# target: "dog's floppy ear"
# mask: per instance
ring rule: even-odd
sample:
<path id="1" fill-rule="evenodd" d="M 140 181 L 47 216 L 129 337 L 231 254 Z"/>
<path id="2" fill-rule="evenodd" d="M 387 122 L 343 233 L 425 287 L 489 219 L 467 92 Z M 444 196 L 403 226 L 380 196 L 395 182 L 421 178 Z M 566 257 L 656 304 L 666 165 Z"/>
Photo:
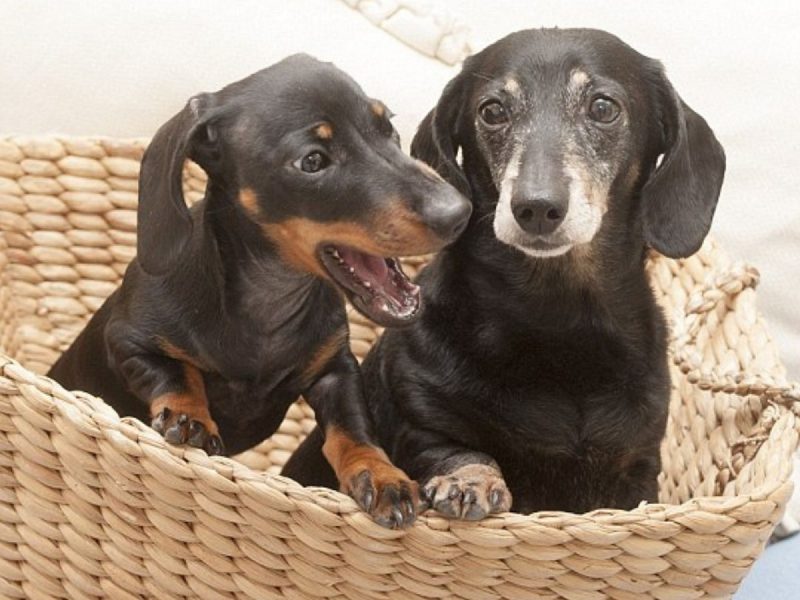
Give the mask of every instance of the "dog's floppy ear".
<path id="1" fill-rule="evenodd" d="M 187 158 L 197 159 L 213 155 L 217 135 L 208 118 L 213 102 L 212 94 L 202 94 L 192 98 L 183 109 L 158 130 L 144 154 L 141 165 L 138 210 L 137 259 L 144 272 L 154 275 L 166 273 L 173 267 L 192 236 L 192 220 L 182 192 L 182 175 L 184 163 Z"/>
<path id="2" fill-rule="evenodd" d="M 644 186 L 642 191 L 644 236 L 647 244 L 664 255 L 674 258 L 688 257 L 699 249 L 709 230 L 722 185 L 726 164 L 724 150 L 704 119 L 683 102 L 659 69 L 661 79 L 658 83 L 663 134 L 663 159 Z"/>
<path id="3" fill-rule="evenodd" d="M 463 72 L 447 84 L 437 104 L 427 115 L 420 124 L 411 144 L 411 155 L 416 158 L 425 162 L 433 168 L 449 183 L 455 187 L 468 198 L 471 196 L 468 181 L 456 157 L 460 145 L 459 134 L 460 117 L 463 105 L 463 90 L 465 77 Z"/>

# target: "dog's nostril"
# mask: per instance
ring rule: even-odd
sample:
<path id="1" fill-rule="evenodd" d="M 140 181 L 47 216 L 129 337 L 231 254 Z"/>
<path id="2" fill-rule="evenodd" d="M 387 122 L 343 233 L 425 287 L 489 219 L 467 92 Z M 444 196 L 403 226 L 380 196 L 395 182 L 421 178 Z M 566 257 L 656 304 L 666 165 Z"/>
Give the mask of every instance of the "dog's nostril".
<path id="1" fill-rule="evenodd" d="M 533 210 L 529 208 L 525 208 L 518 212 L 517 219 L 524 221 L 529 221 L 533 218 L 534 214 Z"/>
<path id="2" fill-rule="evenodd" d="M 527 232 L 537 235 L 547 235 L 556 230 L 564 219 L 566 212 L 566 207 L 552 201 L 545 196 L 541 197 L 537 196 L 532 198 L 520 198 L 512 199 L 511 205 L 512 213 L 519 226 Z"/>
<path id="3" fill-rule="evenodd" d="M 561 212 L 555 208 L 550 208 L 545 215 L 548 220 L 555 221 L 560 221 L 562 218 Z"/>

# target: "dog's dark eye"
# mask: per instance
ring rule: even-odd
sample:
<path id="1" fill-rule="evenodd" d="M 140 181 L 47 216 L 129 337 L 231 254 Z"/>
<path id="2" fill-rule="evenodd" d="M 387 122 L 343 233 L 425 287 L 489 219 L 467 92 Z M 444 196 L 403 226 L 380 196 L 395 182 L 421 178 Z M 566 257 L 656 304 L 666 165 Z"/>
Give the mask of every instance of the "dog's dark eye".
<path id="1" fill-rule="evenodd" d="M 324 154 L 318 151 L 314 151 L 305 156 L 296 163 L 295 164 L 301 171 L 308 173 L 315 173 L 320 171 L 327 167 L 330 163 L 330 159 Z"/>
<path id="2" fill-rule="evenodd" d="M 609 98 L 603 96 L 599 96 L 592 100 L 589 110 L 589 116 L 594 120 L 601 123 L 611 123 L 620 115 L 620 108 L 618 104 Z"/>
<path id="3" fill-rule="evenodd" d="M 498 100 L 490 100 L 485 102 L 480 106 L 479 111 L 480 118 L 488 125 L 492 126 L 496 126 L 504 124 L 508 122 L 509 118 L 508 114 L 504 106 Z"/>

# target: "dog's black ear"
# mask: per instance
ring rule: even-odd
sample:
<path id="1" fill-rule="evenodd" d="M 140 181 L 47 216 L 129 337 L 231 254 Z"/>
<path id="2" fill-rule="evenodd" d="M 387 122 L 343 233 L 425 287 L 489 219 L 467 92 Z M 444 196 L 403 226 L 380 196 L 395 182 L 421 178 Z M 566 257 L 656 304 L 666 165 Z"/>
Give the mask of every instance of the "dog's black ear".
<path id="1" fill-rule="evenodd" d="M 425 162 L 433 168 L 449 183 L 455 187 L 468 198 L 471 196 L 468 182 L 464 173 L 457 161 L 457 155 L 460 145 L 460 119 L 464 101 L 464 85 L 465 77 L 463 72 L 448 83 L 437 104 L 427 115 L 420 124 L 411 144 L 411 155 L 416 158 Z"/>
<path id="2" fill-rule="evenodd" d="M 726 164 L 724 150 L 705 120 L 684 103 L 660 71 L 661 80 L 658 84 L 661 109 L 661 124 L 663 132 L 663 159 L 644 186 L 642 192 L 644 237 L 648 245 L 666 256 L 677 258 L 689 256 L 700 248 L 709 230 L 722 185 Z"/>
<path id="3" fill-rule="evenodd" d="M 195 159 L 205 168 L 204 162 L 215 153 L 217 133 L 209 118 L 214 101 L 212 94 L 202 94 L 192 98 L 183 109 L 158 130 L 144 154 L 141 165 L 138 208 L 137 259 L 144 272 L 154 275 L 166 273 L 173 267 L 192 236 L 192 220 L 182 192 L 182 175 L 184 163 L 187 158 Z"/>

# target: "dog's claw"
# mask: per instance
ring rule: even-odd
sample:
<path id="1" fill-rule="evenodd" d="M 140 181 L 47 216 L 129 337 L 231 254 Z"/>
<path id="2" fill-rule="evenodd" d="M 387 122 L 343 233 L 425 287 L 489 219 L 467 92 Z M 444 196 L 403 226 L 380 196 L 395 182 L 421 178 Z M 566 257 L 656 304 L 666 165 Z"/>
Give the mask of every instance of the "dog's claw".
<path id="1" fill-rule="evenodd" d="M 165 424 L 169 417 L 171 411 L 167 408 L 165 408 L 152 420 L 151 427 L 157 432 L 163 435 L 165 430 Z"/>
<path id="2" fill-rule="evenodd" d="M 397 469 L 397 477 L 384 482 L 374 480 L 372 471 L 366 470 L 351 479 L 351 483 L 346 490 L 356 501 L 360 508 L 369 513 L 378 524 L 388 528 L 404 528 L 413 524 L 416 518 L 416 509 L 418 498 L 418 490 L 416 483 L 402 476 L 402 472 Z"/>
<path id="3" fill-rule="evenodd" d="M 210 455 L 220 455 L 224 454 L 224 445 L 221 439 L 218 435 L 210 435 L 204 447 L 205 451 Z"/>
<path id="4" fill-rule="evenodd" d="M 508 511 L 511 506 L 511 496 L 501 475 L 496 468 L 486 465 L 474 464 L 462 467 L 449 474 L 432 478 L 424 487 L 423 494 L 428 504 L 438 512 L 448 517 L 469 520 L 479 520 L 490 514 Z"/>
<path id="5" fill-rule="evenodd" d="M 187 430 L 188 416 L 184 414 L 181 414 L 173 425 L 167 428 L 164 434 L 164 437 L 167 442 L 176 445 L 185 443 L 187 438 L 188 432 Z"/>
<path id="6" fill-rule="evenodd" d="M 189 425 L 188 438 L 187 443 L 191 446 L 199 448 L 203 448 L 206 441 L 209 435 L 209 433 L 204 424 L 196 420 L 192 420 Z"/>
<path id="7" fill-rule="evenodd" d="M 165 408 L 154 417 L 151 423 L 151 427 L 163 436 L 168 443 L 175 445 L 187 444 L 193 447 L 204 449 L 210 455 L 224 454 L 224 446 L 220 437 L 215 433 L 211 433 L 207 425 L 198 419 L 191 419 L 187 413 L 174 413 L 170 408 Z"/>
<path id="8" fill-rule="evenodd" d="M 499 508 L 503 499 L 503 495 L 502 491 L 498 489 L 493 489 L 490 495 L 490 503 L 493 509 Z"/>

